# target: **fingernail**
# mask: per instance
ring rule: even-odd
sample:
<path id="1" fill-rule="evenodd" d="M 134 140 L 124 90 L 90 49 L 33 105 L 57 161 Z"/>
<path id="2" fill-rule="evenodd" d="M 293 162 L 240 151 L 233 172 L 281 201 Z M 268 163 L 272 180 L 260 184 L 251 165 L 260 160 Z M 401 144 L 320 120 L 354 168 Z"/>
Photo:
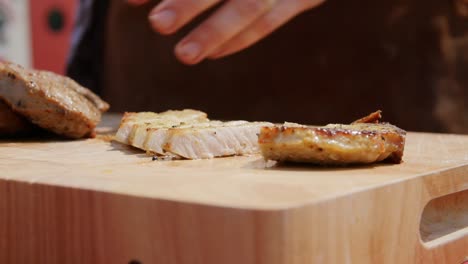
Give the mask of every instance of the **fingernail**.
<path id="1" fill-rule="evenodd" d="M 189 42 L 177 48 L 177 54 L 183 59 L 191 61 L 195 60 L 199 55 L 201 52 L 201 48 L 199 44 L 194 42 Z"/>
<path id="2" fill-rule="evenodd" d="M 165 10 L 152 14 L 150 17 L 150 19 L 155 26 L 159 29 L 167 29 L 171 27 L 174 24 L 175 20 L 175 12 L 169 10 Z"/>

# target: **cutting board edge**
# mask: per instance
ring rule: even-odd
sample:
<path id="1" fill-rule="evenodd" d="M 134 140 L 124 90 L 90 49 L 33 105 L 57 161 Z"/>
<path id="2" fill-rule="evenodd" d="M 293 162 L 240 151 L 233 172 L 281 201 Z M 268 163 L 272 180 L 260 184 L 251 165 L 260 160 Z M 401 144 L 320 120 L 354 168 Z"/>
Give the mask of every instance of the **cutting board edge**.
<path id="1" fill-rule="evenodd" d="M 422 173 L 404 178 L 400 178 L 393 181 L 389 181 L 382 184 L 376 184 L 363 187 L 354 191 L 341 194 L 334 193 L 306 202 L 288 204 L 276 206 L 254 205 L 250 206 L 245 204 L 237 206 L 232 203 L 212 203 L 205 201 L 191 201 L 187 199 L 175 199 L 171 197 L 151 195 L 143 195 L 136 192 L 127 191 L 121 192 L 118 190 L 95 189 L 86 187 L 76 186 L 67 186 L 55 183 L 56 182 L 29 182 L 20 180 L 0 178 L 0 181 L 21 183 L 38 186 L 53 187 L 72 190 L 80 190 L 93 192 L 119 195 L 161 201 L 173 202 L 183 204 L 206 206 L 217 208 L 255 211 L 262 212 L 273 212 L 293 210 L 328 202 L 335 199 L 343 198 L 352 196 L 356 194 L 407 183 L 413 181 L 423 180 L 427 177 L 444 177 L 443 174 L 449 174 L 457 170 L 468 170 L 468 163 L 459 165 L 436 170 L 426 173 Z M 444 194 L 433 194 L 433 199 L 443 195 Z M 466 188 L 468 189 L 468 182 Z"/>
<path id="2" fill-rule="evenodd" d="M 70 190 L 63 187 L 0 180 L 0 218 L 6 225 L 0 225 L 0 235 L 7 237 L 8 244 L 0 244 L 0 260 L 4 259 L 1 252 L 8 252 L 9 260 L 22 258 L 42 256 L 42 263 L 51 263 L 58 252 L 67 252 L 67 257 L 83 258 L 89 262 L 113 263 L 137 259 L 145 263 L 164 263 L 163 256 L 173 259 L 181 258 L 180 263 L 219 263 L 224 259 L 229 259 L 228 263 L 292 264 L 307 263 L 322 256 L 327 264 L 351 260 L 366 264 L 378 261 L 394 263 L 455 263 L 465 253 L 461 250 L 468 241 L 468 235 L 433 249 L 426 249 L 421 243 L 419 235 L 419 224 L 421 212 L 428 201 L 435 197 L 463 189 L 468 181 L 468 166 L 464 166 L 462 171 L 454 169 L 414 178 L 321 202 L 284 210 L 253 210 L 238 208 L 214 207 L 201 204 L 190 204 L 112 193 L 97 192 L 92 190 L 74 189 Z M 35 244 L 19 238 L 33 235 Z M 56 249 L 53 254 L 42 254 L 48 248 Z M 350 244 L 355 238 L 363 242 Z M 259 257 L 254 263 L 251 259 L 252 255 Z M 61 243 L 70 240 L 74 243 Z"/>

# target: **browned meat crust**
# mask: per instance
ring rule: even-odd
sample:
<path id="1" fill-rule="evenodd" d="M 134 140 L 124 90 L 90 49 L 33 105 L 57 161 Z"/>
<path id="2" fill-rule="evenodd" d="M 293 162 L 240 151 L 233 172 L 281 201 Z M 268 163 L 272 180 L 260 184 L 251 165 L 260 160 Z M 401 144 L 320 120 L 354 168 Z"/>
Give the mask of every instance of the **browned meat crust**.
<path id="1" fill-rule="evenodd" d="M 395 126 L 385 123 L 376 124 L 374 123 L 354 123 L 350 125 L 333 124 L 323 127 L 293 126 L 286 126 L 266 127 L 262 128 L 259 138 L 260 147 L 265 158 L 267 159 L 283 161 L 304 162 L 319 164 L 345 165 L 348 164 L 371 163 L 385 160 L 394 163 L 401 163 L 404 149 L 406 132 Z M 365 118 L 358 122 L 378 122 L 376 116 L 381 114 L 377 112 Z"/>
<path id="2" fill-rule="evenodd" d="M 352 124 L 363 123 L 379 123 L 379 122 L 382 117 L 381 112 L 383 111 L 379 110 L 377 111 L 372 113 L 367 116 L 357 120 L 352 123 Z"/>
<path id="3" fill-rule="evenodd" d="M 38 75 L 42 75 L 44 79 L 48 79 L 62 86 L 73 90 L 87 99 L 92 103 L 102 112 L 106 112 L 109 108 L 109 104 L 101 99 L 100 97 L 88 89 L 80 85 L 73 80 L 67 77 L 56 74 L 52 72 L 44 71 L 39 71 L 35 71 Z"/>
<path id="4" fill-rule="evenodd" d="M 43 71 L 27 70 L 20 66 L 12 63 L 0 63 L 0 95 L 12 109 L 15 112 L 23 116 L 35 124 L 45 129 L 60 135 L 71 138 L 80 138 L 94 135 L 94 129 L 101 118 L 101 112 L 107 110 L 109 106 L 97 96 L 87 89 L 80 86 L 69 78 L 49 72 Z"/>

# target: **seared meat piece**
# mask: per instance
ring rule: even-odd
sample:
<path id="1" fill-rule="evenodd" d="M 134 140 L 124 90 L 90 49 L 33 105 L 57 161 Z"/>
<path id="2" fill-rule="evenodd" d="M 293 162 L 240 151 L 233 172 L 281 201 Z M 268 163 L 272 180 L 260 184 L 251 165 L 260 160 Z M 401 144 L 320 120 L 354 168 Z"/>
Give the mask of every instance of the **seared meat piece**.
<path id="1" fill-rule="evenodd" d="M 208 120 L 205 113 L 193 110 L 184 110 L 182 111 L 169 111 L 159 114 L 146 112 L 140 113 L 127 113 L 122 120 L 119 130 L 116 136 L 117 141 L 142 149 L 152 154 L 162 155 L 176 157 L 181 157 L 189 159 L 201 159 L 225 156 L 239 155 L 255 153 L 259 152 L 257 136 L 262 126 L 272 125 L 271 123 L 259 122 L 236 121 L 226 122 Z"/>
<path id="2" fill-rule="evenodd" d="M 0 137 L 5 136 L 11 136 L 21 134 L 26 134 L 34 130 L 35 126 L 31 124 L 31 123 L 21 116 L 13 112 L 9 106 L 0 99 Z"/>
<path id="3" fill-rule="evenodd" d="M 259 138 L 259 142 L 262 153 L 266 159 L 282 161 L 305 162 L 318 164 L 343 165 L 349 164 L 370 163 L 386 160 L 396 163 L 400 163 L 402 159 L 404 148 L 406 132 L 395 126 L 385 123 L 358 123 L 361 122 L 376 122 L 376 118 L 380 116 L 380 112 L 376 112 L 365 118 L 361 119 L 350 125 L 333 124 L 322 127 L 315 127 L 292 125 L 294 126 L 284 126 L 266 127 L 262 128 Z"/>
<path id="4" fill-rule="evenodd" d="M 45 129 L 66 137 L 75 138 L 87 137 L 93 135 L 95 126 L 100 122 L 102 112 L 107 110 L 109 106 L 97 96 L 87 89 L 80 86 L 69 78 L 45 71 L 27 70 L 20 66 L 12 63 L 0 63 L 0 97 L 4 99 L 13 111 L 23 116 L 35 124 Z"/>
<path id="5" fill-rule="evenodd" d="M 37 71 L 37 70 L 33 72 L 35 72 L 43 78 L 55 82 L 56 84 L 73 90 L 87 99 L 92 103 L 102 112 L 106 112 L 109 108 L 109 104 L 103 100 L 89 89 L 85 88 L 77 83 L 73 80 L 67 77 L 56 74 L 52 72 L 46 71 Z"/>

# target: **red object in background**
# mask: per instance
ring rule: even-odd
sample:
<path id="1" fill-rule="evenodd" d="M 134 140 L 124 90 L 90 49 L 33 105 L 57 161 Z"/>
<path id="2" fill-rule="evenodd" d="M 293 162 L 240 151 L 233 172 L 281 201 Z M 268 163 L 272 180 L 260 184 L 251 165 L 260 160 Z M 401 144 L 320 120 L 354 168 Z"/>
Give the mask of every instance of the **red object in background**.
<path id="1" fill-rule="evenodd" d="M 65 67 L 71 40 L 71 34 L 74 24 L 75 10 L 77 6 L 77 0 L 30 0 L 31 27 L 32 35 L 31 41 L 32 45 L 32 63 L 34 68 L 44 70 L 48 70 L 62 74 L 65 72 Z"/>

